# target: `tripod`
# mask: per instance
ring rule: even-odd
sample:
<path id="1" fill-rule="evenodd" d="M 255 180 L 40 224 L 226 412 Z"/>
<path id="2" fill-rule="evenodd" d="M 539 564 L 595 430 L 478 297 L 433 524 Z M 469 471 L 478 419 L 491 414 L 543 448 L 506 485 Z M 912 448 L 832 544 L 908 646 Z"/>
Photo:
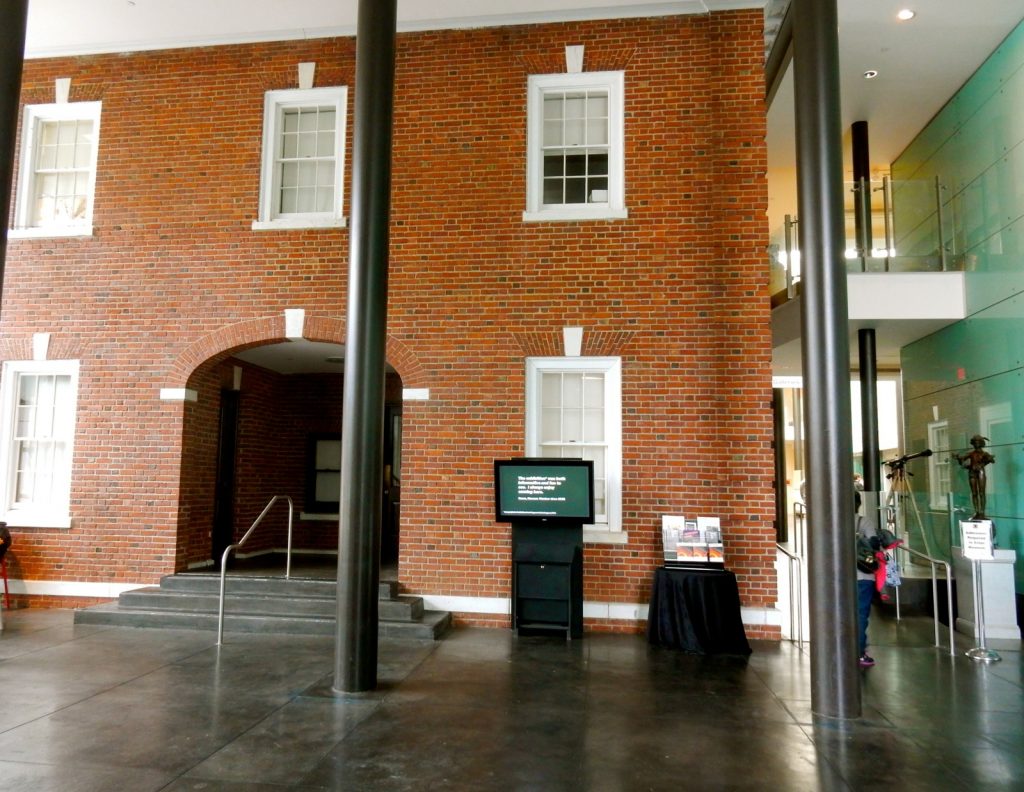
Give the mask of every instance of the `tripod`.
<path id="1" fill-rule="evenodd" d="M 930 456 L 932 452 L 927 450 L 918 454 L 903 456 L 884 463 L 891 470 L 885 477 L 892 481 L 884 506 L 887 527 L 898 537 L 910 537 L 906 532 L 906 510 L 905 503 L 909 500 L 916 527 L 921 537 L 926 555 L 932 555 L 927 535 L 924 530 L 918 506 L 914 497 L 909 477 L 914 475 L 906 470 L 906 463 L 911 459 L 921 456 Z"/>

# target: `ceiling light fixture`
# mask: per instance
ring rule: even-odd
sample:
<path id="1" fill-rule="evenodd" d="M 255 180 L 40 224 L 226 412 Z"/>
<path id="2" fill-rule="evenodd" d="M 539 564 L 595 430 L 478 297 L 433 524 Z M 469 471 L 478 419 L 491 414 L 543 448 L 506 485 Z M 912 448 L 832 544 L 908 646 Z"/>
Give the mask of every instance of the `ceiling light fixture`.
<path id="1" fill-rule="evenodd" d="M 877 77 L 879 73 L 878 71 L 873 69 L 868 69 L 863 74 L 864 79 L 873 79 Z"/>
<path id="2" fill-rule="evenodd" d="M 910 9 L 901 9 L 897 14 L 897 18 L 901 21 L 908 21 L 912 19 L 916 16 L 916 12 Z"/>

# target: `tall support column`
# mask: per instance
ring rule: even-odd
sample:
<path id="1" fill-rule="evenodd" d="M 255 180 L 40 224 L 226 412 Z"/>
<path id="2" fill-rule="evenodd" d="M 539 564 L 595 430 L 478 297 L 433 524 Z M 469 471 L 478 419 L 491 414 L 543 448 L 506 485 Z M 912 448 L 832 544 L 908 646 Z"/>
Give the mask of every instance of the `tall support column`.
<path id="1" fill-rule="evenodd" d="M 864 511 L 866 519 L 870 521 L 873 527 L 878 528 L 881 484 L 880 477 L 880 459 L 878 422 L 876 337 L 874 329 L 865 328 L 858 331 L 858 351 L 860 376 L 862 447 L 864 494 Z"/>
<path id="2" fill-rule="evenodd" d="M 872 246 L 870 160 L 868 126 L 867 121 L 856 121 L 851 126 L 853 178 L 854 182 L 854 212 L 856 243 L 857 251 L 862 260 L 871 255 Z"/>
<path id="3" fill-rule="evenodd" d="M 0 304 L 2 302 L 4 267 L 6 256 L 8 222 L 11 200 L 15 145 L 20 99 L 28 8 L 28 0 L 9 0 L 0 4 Z"/>
<path id="4" fill-rule="evenodd" d="M 799 228 L 802 259 L 802 357 L 806 406 L 807 489 L 812 713 L 835 718 L 858 718 L 861 711 L 859 681 L 857 676 L 852 448 L 850 433 L 850 378 L 848 318 L 845 259 L 837 16 L 836 0 L 794 0 L 794 71 Z"/>
<path id="5" fill-rule="evenodd" d="M 358 7 L 349 266 L 343 410 L 336 652 L 334 690 L 341 692 L 361 692 L 377 687 L 378 602 L 386 346 L 386 322 L 392 134 L 397 0 L 359 0 Z"/>

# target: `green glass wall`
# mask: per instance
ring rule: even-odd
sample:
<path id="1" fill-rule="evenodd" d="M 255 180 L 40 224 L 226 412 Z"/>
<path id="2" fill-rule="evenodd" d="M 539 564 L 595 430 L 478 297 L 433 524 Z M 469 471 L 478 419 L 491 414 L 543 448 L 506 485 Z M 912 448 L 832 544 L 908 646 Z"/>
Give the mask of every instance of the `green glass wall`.
<path id="1" fill-rule="evenodd" d="M 912 462 L 914 496 L 933 550 L 947 555 L 956 519 L 972 514 L 966 470 L 959 469 L 950 454 L 968 450 L 971 435 L 985 435 L 996 462 L 988 468 L 987 515 L 995 521 L 999 546 L 1017 549 L 1016 592 L 1024 593 L 1024 292 L 1024 23 L 1020 24 L 892 165 L 893 181 L 939 183 L 944 244 L 949 268 L 965 271 L 968 318 L 907 346 L 902 353 L 907 453 L 932 447 L 934 457 Z M 894 193 L 894 217 L 897 239 L 911 244 L 923 219 L 935 212 L 935 192 L 919 197 Z M 952 518 L 947 492 L 952 492 Z"/>

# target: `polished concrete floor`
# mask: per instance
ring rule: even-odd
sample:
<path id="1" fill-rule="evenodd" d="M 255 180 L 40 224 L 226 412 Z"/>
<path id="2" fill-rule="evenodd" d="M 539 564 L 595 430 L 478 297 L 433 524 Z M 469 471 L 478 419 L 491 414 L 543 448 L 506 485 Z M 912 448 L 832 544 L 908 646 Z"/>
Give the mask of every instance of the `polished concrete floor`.
<path id="1" fill-rule="evenodd" d="M 807 648 L 754 641 L 750 658 L 692 656 L 647 646 L 642 637 L 592 634 L 574 643 L 548 637 L 518 637 L 504 630 L 460 629 L 438 644 L 381 642 L 378 691 L 339 699 L 329 694 L 334 651 L 332 638 L 229 634 L 219 649 L 211 633 L 73 625 L 71 611 L 6 611 L 0 642 L 0 790 L 79 792 L 165 790 L 589 790 L 1024 790 L 1024 683 L 1019 642 L 999 645 L 1002 662 L 986 666 L 932 647 L 931 622 L 920 618 L 897 622 L 877 612 L 871 623 L 871 649 L 879 665 L 861 672 L 865 716 L 851 723 L 815 722 L 810 710 Z"/>

